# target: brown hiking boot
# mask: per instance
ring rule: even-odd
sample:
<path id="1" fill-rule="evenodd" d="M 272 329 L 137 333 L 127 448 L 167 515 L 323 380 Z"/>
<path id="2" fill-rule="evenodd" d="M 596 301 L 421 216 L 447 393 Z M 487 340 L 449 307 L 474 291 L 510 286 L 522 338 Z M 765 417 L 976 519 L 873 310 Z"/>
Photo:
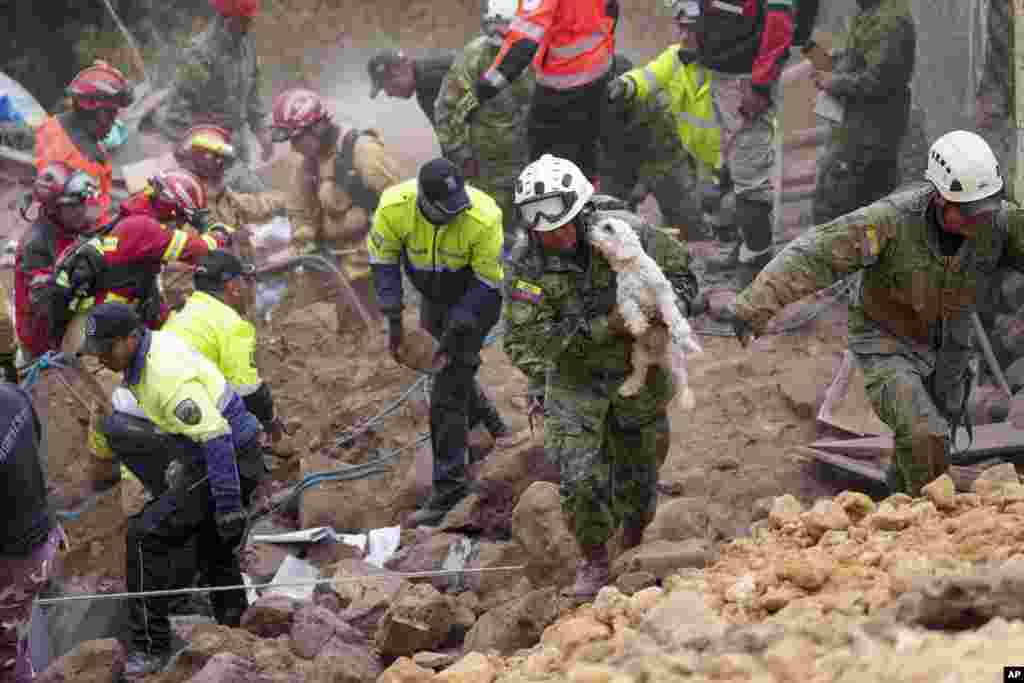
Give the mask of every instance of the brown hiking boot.
<path id="1" fill-rule="evenodd" d="M 584 602 L 593 599 L 602 588 L 610 582 L 610 564 L 608 552 L 605 544 L 584 552 L 583 558 L 578 562 L 575 581 L 572 587 L 566 591 L 566 595 L 576 601 Z"/>

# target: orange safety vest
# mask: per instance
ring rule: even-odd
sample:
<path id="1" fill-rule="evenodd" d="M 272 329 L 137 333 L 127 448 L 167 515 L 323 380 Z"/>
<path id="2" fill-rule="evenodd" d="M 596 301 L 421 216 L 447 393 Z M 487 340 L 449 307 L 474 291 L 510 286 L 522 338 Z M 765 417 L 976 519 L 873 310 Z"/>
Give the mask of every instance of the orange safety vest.
<path id="1" fill-rule="evenodd" d="M 614 19 L 606 14 L 606 0 L 521 0 L 518 11 L 495 64 L 499 64 L 513 44 L 522 39 L 528 39 L 540 45 L 533 60 L 537 83 L 552 89 L 567 90 L 583 86 L 600 78 L 610 70 L 614 53 Z"/>
<path id="2" fill-rule="evenodd" d="M 57 161 L 65 163 L 77 170 L 86 172 L 98 181 L 100 194 L 98 202 L 102 210 L 99 225 L 105 225 L 110 219 L 111 195 L 113 183 L 113 168 L 111 163 L 94 161 L 85 156 L 74 143 L 57 118 L 49 115 L 36 132 L 36 156 L 35 165 L 40 173 L 47 164 Z"/>

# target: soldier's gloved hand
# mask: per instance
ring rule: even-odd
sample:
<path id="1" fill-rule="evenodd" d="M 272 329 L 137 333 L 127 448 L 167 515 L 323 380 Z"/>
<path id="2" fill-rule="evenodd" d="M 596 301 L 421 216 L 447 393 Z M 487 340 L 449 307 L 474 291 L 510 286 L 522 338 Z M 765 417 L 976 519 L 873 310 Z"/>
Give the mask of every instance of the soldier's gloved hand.
<path id="1" fill-rule="evenodd" d="M 607 315 L 609 332 L 619 336 L 631 336 L 631 333 L 626 323 L 625 319 L 621 314 L 617 307 Z"/>
<path id="2" fill-rule="evenodd" d="M 230 543 L 237 543 L 241 538 L 244 533 L 248 519 L 247 512 L 242 508 L 227 512 L 216 512 L 215 518 L 218 534 L 223 541 Z"/>
<path id="3" fill-rule="evenodd" d="M 388 317 L 388 349 L 394 359 L 398 362 L 398 354 L 403 338 L 403 326 L 401 314 L 396 315 L 392 315 Z"/>
<path id="4" fill-rule="evenodd" d="M 480 174 L 480 170 L 479 161 L 473 158 L 467 158 L 462 164 L 462 174 L 465 179 L 477 178 Z"/>
<path id="5" fill-rule="evenodd" d="M 636 86 L 632 79 L 624 76 L 610 81 L 607 87 L 607 99 L 609 103 L 627 103 L 633 99 L 636 93 Z"/>
<path id="6" fill-rule="evenodd" d="M 474 88 L 476 97 L 478 101 L 481 105 L 486 102 L 491 100 L 499 94 L 500 90 L 489 82 L 481 78 L 476 83 Z"/>
<path id="7" fill-rule="evenodd" d="M 720 321 L 728 323 L 732 325 L 734 333 L 743 347 L 746 348 L 755 336 L 753 324 L 739 315 L 734 303 L 729 303 L 720 310 L 717 317 Z"/>

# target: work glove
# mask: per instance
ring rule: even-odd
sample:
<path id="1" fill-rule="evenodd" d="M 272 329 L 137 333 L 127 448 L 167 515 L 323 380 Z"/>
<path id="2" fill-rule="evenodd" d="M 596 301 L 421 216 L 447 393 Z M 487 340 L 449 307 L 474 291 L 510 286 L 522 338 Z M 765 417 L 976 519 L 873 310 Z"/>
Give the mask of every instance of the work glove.
<path id="1" fill-rule="evenodd" d="M 218 534 L 223 541 L 227 543 L 237 543 L 241 538 L 245 532 L 248 516 L 244 509 L 240 508 L 236 510 L 228 512 L 219 512 L 215 514 L 215 520 Z"/>
<path id="2" fill-rule="evenodd" d="M 388 348 L 393 358 L 398 359 L 398 354 L 403 338 L 403 324 L 401 315 L 388 316 Z"/>
<path id="3" fill-rule="evenodd" d="M 472 158 L 468 158 L 462 162 L 462 174 L 464 178 L 469 179 L 478 177 L 480 174 L 480 168 L 478 160 Z"/>
<path id="4" fill-rule="evenodd" d="M 497 96 L 501 91 L 482 78 L 481 77 L 476 83 L 474 87 L 476 98 L 481 105 Z"/>
<path id="5" fill-rule="evenodd" d="M 616 306 L 607 316 L 608 326 L 609 333 L 619 336 L 631 336 L 632 334 L 629 329 L 624 318 Z"/>
<path id="6" fill-rule="evenodd" d="M 770 97 L 758 91 L 750 81 L 744 81 L 742 89 L 742 96 L 740 108 L 741 115 L 749 120 L 754 120 L 767 111 L 771 105 L 772 101 Z"/>
<path id="7" fill-rule="evenodd" d="M 753 326 L 751 322 L 741 317 L 738 313 L 734 303 L 729 303 L 720 310 L 717 317 L 720 321 L 725 322 L 731 325 L 736 336 L 742 346 L 746 348 L 755 335 Z"/>
<path id="8" fill-rule="evenodd" d="M 619 77 L 610 81 L 607 87 L 607 99 L 609 103 L 627 103 L 635 97 L 636 91 L 636 86 L 632 79 L 627 77 Z"/>

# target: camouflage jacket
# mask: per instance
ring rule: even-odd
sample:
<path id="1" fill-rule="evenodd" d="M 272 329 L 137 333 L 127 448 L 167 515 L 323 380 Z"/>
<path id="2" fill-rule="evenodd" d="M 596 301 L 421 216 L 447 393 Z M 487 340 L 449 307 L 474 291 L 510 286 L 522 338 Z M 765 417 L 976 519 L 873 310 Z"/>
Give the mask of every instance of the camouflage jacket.
<path id="1" fill-rule="evenodd" d="M 435 105 L 435 128 L 440 146 L 445 156 L 459 167 L 466 159 L 475 158 L 480 166 L 480 176 L 473 179 L 475 185 L 487 191 L 497 188 L 510 188 L 528 161 L 525 135 L 527 115 L 534 86 L 533 71 L 526 72 L 494 98 L 481 106 L 475 96 L 474 85 L 493 62 L 501 48 L 482 36 L 469 43 L 445 77 Z"/>
<path id="2" fill-rule="evenodd" d="M 506 324 L 504 349 L 509 358 L 529 379 L 532 393 L 544 386 L 546 370 L 554 367 L 564 380 L 586 383 L 594 377 L 626 373 L 629 367 L 630 339 L 609 332 L 607 313 L 593 313 L 604 303 L 607 312 L 608 297 L 613 305 L 616 277 L 609 263 L 584 240 L 580 241 L 577 254 L 569 256 L 545 252 L 537 241 L 531 239 L 517 247 L 506 266 L 504 317 Z M 686 246 L 627 211 L 614 209 L 615 215 L 629 221 L 638 232 L 646 252 L 659 264 L 673 285 L 685 314 L 698 292 L 698 283 L 689 266 L 689 255 Z M 607 209 L 598 209 L 584 218 L 584 222 L 597 218 Z"/>
<path id="3" fill-rule="evenodd" d="M 976 238 L 963 240 L 955 252 L 943 245 L 948 235 L 942 232 L 933 214 L 932 200 L 936 192 L 930 183 L 921 183 L 825 224 L 814 227 L 786 247 L 736 299 L 737 316 L 752 322 L 756 333 L 762 334 L 767 322 L 785 306 L 859 271 L 863 272 L 859 292 L 849 311 L 850 348 L 861 353 L 904 353 L 925 358 L 932 365 L 937 351 L 948 349 L 966 352 L 970 339 L 970 316 L 991 286 L 998 268 L 1024 269 L 1024 211 L 1010 209 L 1008 203 L 995 217 L 992 224 L 979 228 Z"/>
<path id="4" fill-rule="evenodd" d="M 214 17 L 208 29 L 194 39 L 177 70 L 173 90 L 159 120 L 163 132 L 174 140 L 179 139 L 189 127 L 198 123 L 209 122 L 216 123 L 236 132 L 243 130 L 246 123 L 255 131 L 264 127 L 266 114 L 260 94 L 260 67 L 253 36 L 249 34 L 237 40 L 226 29 L 220 17 Z"/>
<path id="5" fill-rule="evenodd" d="M 844 47 L 836 57 L 832 74 L 833 86 L 828 91 L 844 104 L 843 122 L 833 128 L 834 140 L 843 146 L 876 150 L 887 158 L 898 157 L 901 142 L 907 127 L 910 103 L 910 82 L 914 69 L 916 42 L 916 32 L 908 0 L 877 0 L 873 7 L 858 11 L 851 20 Z"/>
<path id="6" fill-rule="evenodd" d="M 991 97 L 995 113 L 1004 118 L 1009 117 L 1012 112 L 1014 77 L 1010 56 L 1013 48 L 1013 17 L 1011 11 L 1011 3 L 1001 0 L 989 0 L 987 12 L 987 42 L 984 69 L 979 86 L 979 94 Z"/>

